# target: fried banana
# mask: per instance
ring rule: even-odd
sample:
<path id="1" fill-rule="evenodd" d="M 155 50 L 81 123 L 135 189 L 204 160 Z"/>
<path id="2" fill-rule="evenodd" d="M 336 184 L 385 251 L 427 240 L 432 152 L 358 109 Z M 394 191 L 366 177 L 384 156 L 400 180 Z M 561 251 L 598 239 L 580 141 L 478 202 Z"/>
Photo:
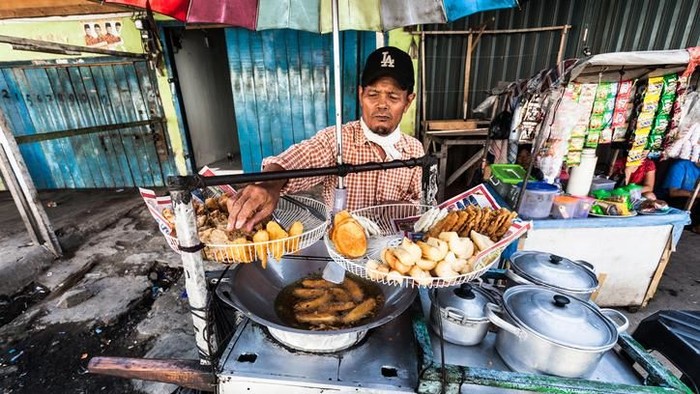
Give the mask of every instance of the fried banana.
<path id="1" fill-rule="evenodd" d="M 329 312 L 343 312 L 352 309 L 357 306 L 354 302 L 350 301 L 346 302 L 333 302 L 322 306 L 318 308 L 318 313 Z"/>
<path id="2" fill-rule="evenodd" d="M 350 278 L 346 277 L 342 284 L 343 288 L 347 291 L 355 302 L 359 302 L 363 300 L 364 296 L 364 293 L 359 284 Z"/>
<path id="3" fill-rule="evenodd" d="M 294 305 L 294 309 L 298 311 L 314 311 L 331 301 L 331 297 L 330 293 L 326 292 L 321 296 L 310 300 L 299 302 Z"/>
<path id="4" fill-rule="evenodd" d="M 268 255 L 267 244 L 255 245 L 255 252 L 260 260 L 262 266 L 264 270 L 267 265 Z M 254 234 L 252 238 L 254 243 L 263 243 L 269 241 L 269 236 L 267 231 L 263 230 L 259 230 Z"/>
<path id="5" fill-rule="evenodd" d="M 352 297 L 348 291 L 343 288 L 338 287 L 334 287 L 330 289 L 332 295 L 336 301 L 341 302 L 348 302 L 352 300 Z"/>
<path id="6" fill-rule="evenodd" d="M 326 293 L 327 289 L 308 288 L 304 288 L 298 287 L 293 290 L 293 295 L 298 298 L 305 299 L 312 299 L 317 298 L 322 296 Z"/>
<path id="7" fill-rule="evenodd" d="M 321 324 L 332 324 L 337 323 L 338 317 L 333 313 L 323 312 L 325 313 L 315 312 L 309 313 L 295 313 L 295 317 L 298 322 L 318 325 Z"/>
<path id="8" fill-rule="evenodd" d="M 331 282 L 329 282 L 323 279 L 305 279 L 301 282 L 303 287 L 310 288 L 316 288 L 327 289 L 331 288 L 335 286 L 335 284 Z"/>
<path id="9" fill-rule="evenodd" d="M 371 297 L 361 303 L 351 310 L 341 318 L 341 321 L 346 324 L 353 323 L 363 319 L 369 315 L 373 311 L 377 304 L 375 298 Z"/>

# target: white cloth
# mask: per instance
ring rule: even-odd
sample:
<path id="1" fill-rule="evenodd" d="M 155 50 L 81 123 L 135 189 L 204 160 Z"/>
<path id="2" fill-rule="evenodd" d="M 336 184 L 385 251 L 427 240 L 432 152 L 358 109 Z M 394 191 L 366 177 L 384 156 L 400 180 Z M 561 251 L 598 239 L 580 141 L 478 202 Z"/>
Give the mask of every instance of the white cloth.
<path id="1" fill-rule="evenodd" d="M 400 125 L 393 132 L 386 136 L 379 135 L 370 130 L 362 118 L 361 117 L 360 123 L 366 139 L 378 145 L 383 149 L 387 156 L 393 160 L 401 159 L 401 155 L 394 145 L 400 141 L 401 136 Z"/>

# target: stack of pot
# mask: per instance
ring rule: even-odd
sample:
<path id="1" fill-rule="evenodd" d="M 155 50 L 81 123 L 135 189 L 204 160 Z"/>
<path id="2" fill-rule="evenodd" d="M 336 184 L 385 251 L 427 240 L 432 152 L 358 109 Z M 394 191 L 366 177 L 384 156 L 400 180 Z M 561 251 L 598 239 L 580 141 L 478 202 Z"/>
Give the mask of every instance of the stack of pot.
<path id="1" fill-rule="evenodd" d="M 598 281 L 592 266 L 584 261 L 574 261 L 547 253 L 527 251 L 513 253 L 510 259 L 510 265 L 506 273 L 508 284 L 501 304 L 492 303 L 486 304 L 486 314 L 491 322 L 500 328 L 496 340 L 496 350 L 507 365 L 517 372 L 539 373 L 565 377 L 587 377 L 596 369 L 603 355 L 617 343 L 618 334 L 628 328 L 628 321 L 621 313 L 611 309 L 601 309 L 589 301 L 592 293 L 598 288 Z"/>

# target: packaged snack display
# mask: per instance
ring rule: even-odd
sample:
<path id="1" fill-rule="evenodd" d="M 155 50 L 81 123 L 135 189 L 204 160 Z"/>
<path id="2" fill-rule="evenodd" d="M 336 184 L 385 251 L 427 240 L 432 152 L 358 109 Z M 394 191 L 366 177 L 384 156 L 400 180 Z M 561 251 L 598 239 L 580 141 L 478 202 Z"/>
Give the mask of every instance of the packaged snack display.
<path id="1" fill-rule="evenodd" d="M 628 154 L 626 166 L 639 166 L 648 152 L 648 138 L 651 133 L 651 129 L 654 123 L 662 94 L 667 79 L 664 77 L 651 77 L 648 81 L 644 95 L 640 105 L 633 137 L 631 148 Z M 673 80 L 669 78 L 668 81 Z"/>
<path id="2" fill-rule="evenodd" d="M 671 123 L 673 109 L 676 98 L 676 91 L 678 84 L 678 77 L 675 73 L 663 76 L 663 88 L 650 134 L 645 147 L 649 150 L 650 156 L 654 157 L 659 156 L 663 148 L 663 140 Z"/>

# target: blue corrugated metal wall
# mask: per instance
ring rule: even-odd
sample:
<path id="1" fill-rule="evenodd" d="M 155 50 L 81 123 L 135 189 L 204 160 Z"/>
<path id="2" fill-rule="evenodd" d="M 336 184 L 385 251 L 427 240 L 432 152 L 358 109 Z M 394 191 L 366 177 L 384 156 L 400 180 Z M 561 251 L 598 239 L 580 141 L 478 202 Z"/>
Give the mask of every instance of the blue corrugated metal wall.
<path id="1" fill-rule="evenodd" d="M 58 65 L 42 66 L 26 65 L 0 66 L 0 108 L 5 115 L 35 184 L 38 189 L 83 188 L 109 188 L 143 186 L 164 186 L 164 176 L 175 172 L 164 138 L 163 125 L 158 119 L 163 115 L 146 61 L 125 61 L 103 58 L 84 65 Z"/>
<path id="2" fill-rule="evenodd" d="M 229 64 L 243 168 L 246 172 L 259 171 L 262 159 L 268 156 L 278 154 L 292 144 L 313 136 L 318 130 L 333 124 L 335 113 L 332 72 L 332 38 L 330 34 L 323 35 L 291 30 L 273 30 L 254 32 L 243 29 L 227 28 L 226 35 Z M 348 121 L 358 119 L 357 88 L 361 67 L 366 57 L 376 46 L 375 34 L 366 32 L 341 32 L 343 91 L 343 120 Z"/>

